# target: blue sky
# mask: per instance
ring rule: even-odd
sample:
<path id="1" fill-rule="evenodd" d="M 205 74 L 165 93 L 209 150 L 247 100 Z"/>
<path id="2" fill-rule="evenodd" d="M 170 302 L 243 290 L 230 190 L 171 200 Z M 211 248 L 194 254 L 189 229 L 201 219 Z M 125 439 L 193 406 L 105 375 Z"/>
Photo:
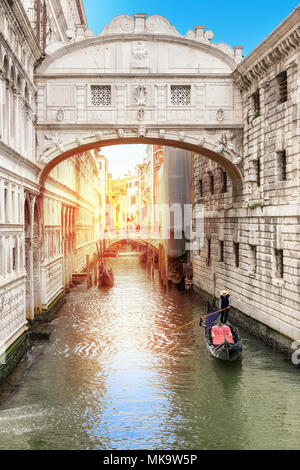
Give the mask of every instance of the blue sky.
<path id="1" fill-rule="evenodd" d="M 183 1 L 173 0 L 146 0 L 142 1 L 134 0 L 129 1 L 111 0 L 83 0 L 85 7 L 89 26 L 97 35 L 112 18 L 120 14 L 147 13 L 148 15 L 159 14 L 166 17 L 175 28 L 183 35 L 195 25 L 206 25 L 207 29 L 214 31 L 215 35 L 213 42 L 224 42 L 232 45 L 244 45 L 245 56 L 284 19 L 297 5 L 299 1 L 286 0 L 282 1 L 276 0 L 248 0 L 243 2 L 226 0 L 200 1 L 188 0 Z"/>

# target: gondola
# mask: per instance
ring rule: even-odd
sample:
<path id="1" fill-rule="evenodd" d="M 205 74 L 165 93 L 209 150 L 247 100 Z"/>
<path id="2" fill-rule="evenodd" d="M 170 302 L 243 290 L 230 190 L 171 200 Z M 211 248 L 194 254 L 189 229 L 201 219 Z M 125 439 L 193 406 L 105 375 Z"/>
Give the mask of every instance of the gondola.
<path id="1" fill-rule="evenodd" d="M 175 273 L 173 272 L 168 274 L 168 280 L 172 282 L 172 284 L 176 285 L 177 286 L 181 286 L 179 285 L 183 284 L 184 280 L 183 276 L 179 275 L 181 274 Z"/>
<path id="2" fill-rule="evenodd" d="M 99 280 L 99 288 L 104 287 L 113 287 L 114 285 L 114 277 L 113 273 L 106 272 L 102 274 L 101 273 Z"/>
<path id="3" fill-rule="evenodd" d="M 208 304 L 207 314 L 211 316 L 206 317 L 205 334 L 205 339 L 207 347 L 212 356 L 220 360 L 232 362 L 240 358 L 243 349 L 242 342 L 237 329 L 228 322 L 224 325 L 220 324 L 220 313 L 214 313 L 216 310 Z"/>

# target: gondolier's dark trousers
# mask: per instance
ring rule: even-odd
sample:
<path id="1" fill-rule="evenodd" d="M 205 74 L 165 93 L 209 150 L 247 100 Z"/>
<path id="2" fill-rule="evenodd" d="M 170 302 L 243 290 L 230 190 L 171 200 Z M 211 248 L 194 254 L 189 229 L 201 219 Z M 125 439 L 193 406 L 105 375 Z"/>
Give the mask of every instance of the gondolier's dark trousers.
<path id="1" fill-rule="evenodd" d="M 221 323 L 224 324 L 227 322 L 228 317 L 230 309 L 230 306 L 228 309 L 221 312 Z"/>

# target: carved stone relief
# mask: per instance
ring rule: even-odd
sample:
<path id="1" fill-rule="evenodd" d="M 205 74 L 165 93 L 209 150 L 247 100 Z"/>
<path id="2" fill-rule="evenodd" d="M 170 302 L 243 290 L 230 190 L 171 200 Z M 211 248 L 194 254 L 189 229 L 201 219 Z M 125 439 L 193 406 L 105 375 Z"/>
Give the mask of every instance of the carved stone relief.
<path id="1" fill-rule="evenodd" d="M 147 43 L 143 41 L 138 41 L 137 43 L 133 44 L 132 51 L 132 60 L 131 64 L 132 68 L 148 68 L 149 66 L 149 53 Z"/>
<path id="2" fill-rule="evenodd" d="M 237 147 L 233 141 L 236 139 L 236 135 L 232 134 L 231 133 L 228 137 L 226 134 L 222 134 L 222 135 L 217 141 L 216 151 L 221 154 L 223 153 L 227 153 L 229 154 L 231 158 L 233 163 L 237 165 L 241 163 L 242 159 L 238 151 Z"/>

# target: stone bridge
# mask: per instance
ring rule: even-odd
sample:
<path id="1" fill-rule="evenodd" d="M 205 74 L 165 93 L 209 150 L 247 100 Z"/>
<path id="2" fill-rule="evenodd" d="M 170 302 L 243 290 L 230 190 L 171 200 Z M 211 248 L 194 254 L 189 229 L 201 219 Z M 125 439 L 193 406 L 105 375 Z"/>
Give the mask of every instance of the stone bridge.
<path id="1" fill-rule="evenodd" d="M 91 31 L 79 26 L 68 44 L 56 42 L 48 45 L 46 58 L 37 69 L 35 77 L 37 92 L 37 159 L 40 170 L 40 181 L 42 185 L 52 168 L 61 161 L 77 153 L 94 148 L 122 144 L 158 144 L 185 149 L 203 155 L 221 165 L 227 172 L 233 183 L 233 188 L 240 188 L 242 181 L 243 163 L 242 140 L 242 109 L 240 93 L 232 75 L 242 57 L 241 47 L 232 48 L 224 43 L 214 44 L 212 40 L 214 35 L 203 26 L 196 26 L 183 37 L 163 16 L 153 15 L 147 18 L 145 14 L 137 14 L 132 17 L 125 15 L 118 16 L 95 37 Z"/>
<path id="2" fill-rule="evenodd" d="M 156 250 L 160 249 L 159 248 L 159 244 L 162 242 L 154 235 L 146 235 L 142 233 L 137 232 L 136 234 L 132 234 L 128 235 L 127 234 L 113 235 L 110 237 L 105 237 L 105 238 L 107 242 L 107 247 L 114 245 L 124 240 L 127 240 L 135 243 L 145 247 L 148 246 Z"/>

